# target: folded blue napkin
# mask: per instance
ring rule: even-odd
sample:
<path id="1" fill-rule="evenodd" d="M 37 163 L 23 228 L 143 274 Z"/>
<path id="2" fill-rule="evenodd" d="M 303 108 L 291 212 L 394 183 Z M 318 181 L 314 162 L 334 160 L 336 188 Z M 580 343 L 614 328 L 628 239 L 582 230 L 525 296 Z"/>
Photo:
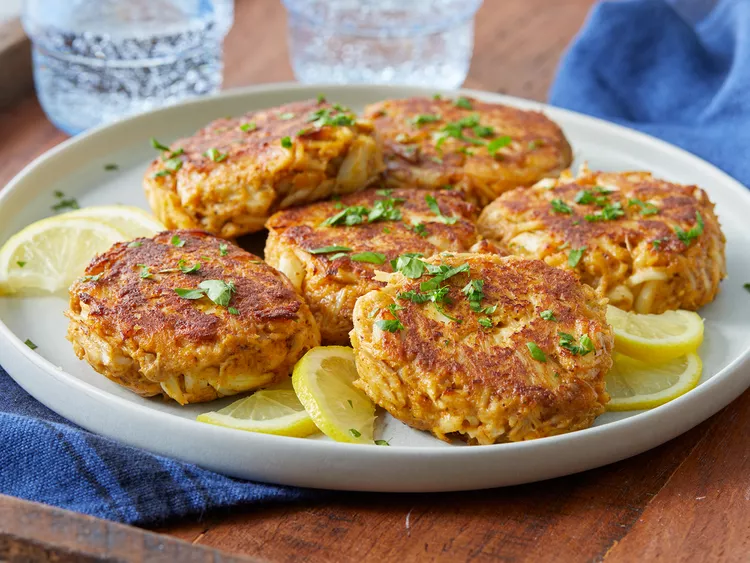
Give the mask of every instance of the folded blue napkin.
<path id="1" fill-rule="evenodd" d="M 0 371 L 0 493 L 40 502 L 99 517 L 130 524 L 153 525 L 190 515 L 200 516 L 210 510 L 222 507 L 286 502 L 323 496 L 325 492 L 255 483 L 233 479 L 191 465 L 148 453 L 87 432 L 60 417 L 24 392 L 4 370 Z"/>
<path id="2" fill-rule="evenodd" d="M 552 104 L 598 117 L 640 130 L 679 146 L 711 162 L 746 185 L 750 185 L 750 158 L 746 155 L 750 142 L 750 0 L 624 0 L 602 2 L 593 9 L 586 23 L 563 58 L 550 94 Z"/>

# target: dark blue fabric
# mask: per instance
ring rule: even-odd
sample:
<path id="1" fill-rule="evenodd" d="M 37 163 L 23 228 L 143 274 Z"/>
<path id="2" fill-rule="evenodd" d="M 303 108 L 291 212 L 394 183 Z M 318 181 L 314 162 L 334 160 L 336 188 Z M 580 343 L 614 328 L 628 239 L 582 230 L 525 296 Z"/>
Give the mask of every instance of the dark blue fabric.
<path id="1" fill-rule="evenodd" d="M 746 185 L 750 185 L 750 159 L 746 154 L 750 141 L 750 0 L 672 0 L 624 0 L 603 2 L 594 7 L 585 25 L 563 58 L 550 94 L 552 104 L 612 121 L 637 129 L 682 147 L 716 165 Z"/>
<path id="2" fill-rule="evenodd" d="M 201 515 L 209 510 L 231 506 L 293 501 L 308 498 L 316 498 L 326 493 L 237 480 L 121 444 L 85 431 L 52 412 L 23 391 L 4 370 L 0 370 L 0 493 L 56 506 L 99 517 L 126 523 L 151 525 L 190 515 Z"/>

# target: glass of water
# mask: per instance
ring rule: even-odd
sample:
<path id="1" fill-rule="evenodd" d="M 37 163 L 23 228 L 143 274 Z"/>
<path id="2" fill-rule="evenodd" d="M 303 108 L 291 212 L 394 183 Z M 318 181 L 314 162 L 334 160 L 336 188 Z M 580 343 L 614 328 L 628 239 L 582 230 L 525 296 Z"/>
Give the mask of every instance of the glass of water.
<path id="1" fill-rule="evenodd" d="M 222 50 L 223 40 L 233 21 L 233 0 L 25 0 L 22 16 L 23 25 L 33 44 L 34 76 L 37 94 L 45 113 L 57 127 L 70 134 L 132 114 L 192 97 L 216 92 L 221 87 L 223 66 Z"/>
<path id="2" fill-rule="evenodd" d="M 474 17 L 483 0 L 282 0 L 288 12 L 288 39 L 294 73 L 299 81 L 309 83 L 343 83 L 406 84 L 450 88 L 459 87 L 466 79 L 473 50 Z"/>

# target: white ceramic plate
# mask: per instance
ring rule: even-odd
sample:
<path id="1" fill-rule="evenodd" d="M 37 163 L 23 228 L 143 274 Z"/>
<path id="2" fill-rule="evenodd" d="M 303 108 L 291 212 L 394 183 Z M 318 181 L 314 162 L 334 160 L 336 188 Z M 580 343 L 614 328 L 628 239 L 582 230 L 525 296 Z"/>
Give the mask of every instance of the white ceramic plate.
<path id="1" fill-rule="evenodd" d="M 62 297 L 0 298 L 0 356 L 3 366 L 19 384 L 48 407 L 85 428 L 123 442 L 237 477 L 291 485 L 348 490 L 407 492 L 462 490 L 510 485 L 556 477 L 614 462 L 658 445 L 695 426 L 737 397 L 750 385 L 750 297 L 742 285 L 750 280 L 750 226 L 750 192 L 710 164 L 664 142 L 599 120 L 536 103 L 482 92 L 462 91 L 476 97 L 544 111 L 562 126 L 575 149 L 578 164 L 587 159 L 591 167 L 610 170 L 645 169 L 670 180 L 703 186 L 715 203 L 727 240 L 728 276 L 716 301 L 700 311 L 706 317 L 706 338 L 701 350 L 705 372 L 698 387 L 673 402 L 647 412 L 602 414 L 594 427 L 574 433 L 522 443 L 475 447 L 450 446 L 380 414 L 377 437 L 389 439 L 393 447 L 341 444 L 322 439 L 299 439 L 241 432 L 194 422 L 196 414 L 225 405 L 232 399 L 187 407 L 138 397 L 95 373 L 87 364 L 78 360 L 64 337 L 67 323 L 62 314 L 68 302 Z M 65 142 L 27 167 L 0 193 L 0 241 L 24 226 L 49 215 L 55 189 L 78 198 L 82 205 L 122 203 L 148 208 L 141 189 L 141 177 L 154 152 L 147 141 L 153 136 L 165 142 L 191 133 L 212 119 L 308 98 L 324 92 L 330 99 L 356 108 L 381 99 L 433 94 L 423 89 L 402 87 L 268 85 L 236 91 L 140 115 Z M 105 172 L 107 162 L 119 164 L 118 172 Z M 23 342 L 28 338 L 40 346 L 33 352 Z"/>

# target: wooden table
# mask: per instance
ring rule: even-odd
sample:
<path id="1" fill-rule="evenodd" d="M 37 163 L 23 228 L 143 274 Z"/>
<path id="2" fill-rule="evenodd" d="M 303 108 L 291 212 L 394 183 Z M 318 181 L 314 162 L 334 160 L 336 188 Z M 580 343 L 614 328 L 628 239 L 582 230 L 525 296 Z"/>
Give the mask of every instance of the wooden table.
<path id="1" fill-rule="evenodd" d="M 275 562 L 310 561 L 608 561 L 750 561 L 750 391 L 697 428 L 660 447 L 629 460 L 573 476 L 523 486 L 467 493 L 404 495 L 343 493 L 326 502 L 207 515 L 203 520 L 177 523 L 158 531 L 197 545 Z M 584 19 L 592 0 L 487 0 L 478 17 L 475 54 L 467 86 L 544 100 L 560 55 Z M 192 551 L 190 545 L 114 524 L 0 497 L 0 560 L 14 548 L 29 560 L 45 560 L 43 548 L 48 544 L 55 553 L 74 554 L 68 561 L 92 560 L 115 555 L 140 560 L 221 561 L 237 560 L 208 550 Z M 236 24 L 227 41 L 226 85 L 230 87 L 292 79 L 285 39 L 285 16 L 277 0 L 238 0 Z M 25 164 L 66 138 L 46 121 L 35 98 L 31 95 L 0 115 L 0 186 L 11 179 Z M 137 548 L 121 550 L 125 540 Z"/>

